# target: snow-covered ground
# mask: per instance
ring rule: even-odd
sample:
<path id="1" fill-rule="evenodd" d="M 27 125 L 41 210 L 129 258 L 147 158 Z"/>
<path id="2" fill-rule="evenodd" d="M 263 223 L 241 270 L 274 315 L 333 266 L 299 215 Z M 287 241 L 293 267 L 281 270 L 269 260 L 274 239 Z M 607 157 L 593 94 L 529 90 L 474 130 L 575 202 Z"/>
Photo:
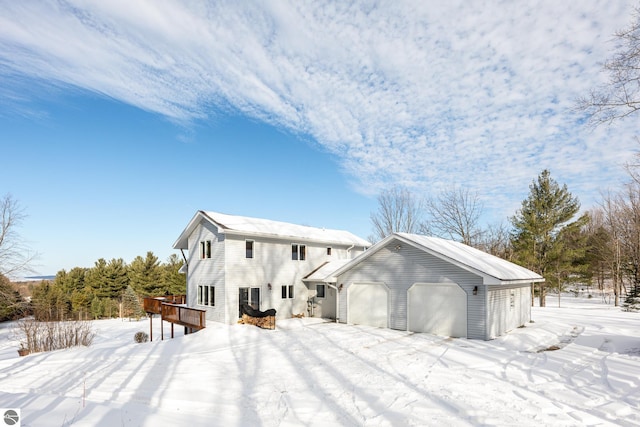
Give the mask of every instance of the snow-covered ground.
<path id="1" fill-rule="evenodd" d="M 623 312 L 600 301 L 565 297 L 559 309 L 550 298 L 547 308 L 533 308 L 534 322 L 493 341 L 454 339 L 383 329 L 321 322 L 313 319 L 292 319 L 278 322 L 277 330 L 264 330 L 248 325 L 227 326 L 213 323 L 199 333 L 141 344 L 132 342 L 135 331 L 148 331 L 149 320 L 137 322 L 110 320 L 93 322 L 97 335 L 92 346 L 17 357 L 17 346 L 6 324 L 0 330 L 0 408 L 21 408 L 22 426 L 130 426 L 187 425 L 191 426 L 404 425 L 596 426 L 617 425 L 640 425 L 640 314 Z M 159 320 L 154 320 L 154 338 L 159 338 Z"/>

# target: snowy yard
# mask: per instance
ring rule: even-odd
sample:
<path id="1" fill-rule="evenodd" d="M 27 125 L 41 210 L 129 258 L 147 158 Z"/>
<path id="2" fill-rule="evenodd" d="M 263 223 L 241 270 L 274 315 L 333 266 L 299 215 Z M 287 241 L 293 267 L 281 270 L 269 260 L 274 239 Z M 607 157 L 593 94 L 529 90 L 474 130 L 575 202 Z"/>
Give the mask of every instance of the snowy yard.
<path id="1" fill-rule="evenodd" d="M 199 333 L 159 341 L 159 320 L 155 319 L 153 343 L 135 344 L 132 337 L 136 331 L 148 331 L 149 321 L 134 322 L 111 320 L 93 322 L 97 334 L 93 346 L 18 357 L 8 324 L 0 328 L 0 408 L 21 408 L 22 426 L 91 426 L 184 425 L 197 426 L 394 425 L 563 425 L 640 425 L 640 313 L 626 313 L 597 301 L 568 297 L 563 299 L 564 308 L 549 307 L 532 309 L 535 322 L 493 341 L 454 339 L 375 328 L 326 323 L 311 319 L 280 320 L 275 332 L 245 325 L 228 326 L 212 323 Z M 560 349 L 553 351 L 540 351 L 554 346 Z"/>

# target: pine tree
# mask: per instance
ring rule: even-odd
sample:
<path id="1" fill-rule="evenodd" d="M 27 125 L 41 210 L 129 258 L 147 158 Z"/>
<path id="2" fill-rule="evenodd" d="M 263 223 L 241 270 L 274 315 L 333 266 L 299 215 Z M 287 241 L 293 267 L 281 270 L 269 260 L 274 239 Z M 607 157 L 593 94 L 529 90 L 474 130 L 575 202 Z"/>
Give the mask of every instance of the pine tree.
<path id="1" fill-rule="evenodd" d="M 158 258 L 150 251 L 148 251 L 145 258 L 138 256 L 130 263 L 128 276 L 130 283 L 135 291 L 140 294 L 146 296 L 155 296 L 163 293 L 161 280 L 162 270 Z"/>
<path id="2" fill-rule="evenodd" d="M 164 265 L 162 267 L 162 277 L 163 293 L 167 292 L 172 295 L 186 295 L 186 275 L 179 272 L 184 262 L 175 254 L 171 254 Z"/>
<path id="3" fill-rule="evenodd" d="M 544 170 L 530 186 L 530 192 L 528 196 L 522 203 L 522 207 L 511 220 L 513 226 L 512 241 L 514 249 L 515 260 L 522 265 L 536 272 L 544 277 L 546 281 L 553 283 L 557 278 L 557 257 L 562 243 L 561 232 L 579 211 L 580 204 L 577 198 L 572 196 L 565 185 L 561 186 L 551 178 L 549 170 Z M 545 306 L 545 286 L 541 283 L 539 298 L 541 306 Z"/>
<path id="4" fill-rule="evenodd" d="M 123 317 L 132 318 L 138 318 L 143 317 L 144 313 L 141 306 L 140 301 L 138 296 L 130 284 L 124 291 L 122 304 L 123 306 Z"/>

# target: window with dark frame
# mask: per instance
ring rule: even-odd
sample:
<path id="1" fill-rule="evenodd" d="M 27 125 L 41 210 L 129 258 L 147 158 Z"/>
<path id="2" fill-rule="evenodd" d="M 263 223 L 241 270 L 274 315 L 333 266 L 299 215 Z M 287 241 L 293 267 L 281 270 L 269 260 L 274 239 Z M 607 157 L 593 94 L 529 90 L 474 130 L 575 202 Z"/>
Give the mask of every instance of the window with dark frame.
<path id="1" fill-rule="evenodd" d="M 291 245 L 292 249 L 292 260 L 299 260 L 304 261 L 306 258 L 306 245 L 297 244 L 293 244 Z"/>
<path id="2" fill-rule="evenodd" d="M 215 306 L 215 286 L 199 285 L 197 295 L 197 304 L 207 306 Z"/>
<path id="3" fill-rule="evenodd" d="M 212 254 L 212 242 L 211 240 L 207 240 L 205 241 L 201 241 L 200 244 L 200 258 L 203 259 L 210 259 Z"/>
<path id="4" fill-rule="evenodd" d="M 330 256 L 332 255 L 332 249 L 331 247 L 327 247 L 327 255 Z"/>
<path id="5" fill-rule="evenodd" d="M 292 299 L 294 296 L 294 286 L 292 285 L 286 286 L 288 285 L 283 285 L 281 288 L 281 295 L 282 299 Z"/>
<path id="6" fill-rule="evenodd" d="M 254 257 L 254 241 L 252 240 L 246 240 L 245 243 L 246 254 L 245 256 L 250 259 Z"/>
<path id="7" fill-rule="evenodd" d="M 316 297 L 319 298 L 325 298 L 325 285 L 323 284 L 317 284 L 316 287 Z"/>

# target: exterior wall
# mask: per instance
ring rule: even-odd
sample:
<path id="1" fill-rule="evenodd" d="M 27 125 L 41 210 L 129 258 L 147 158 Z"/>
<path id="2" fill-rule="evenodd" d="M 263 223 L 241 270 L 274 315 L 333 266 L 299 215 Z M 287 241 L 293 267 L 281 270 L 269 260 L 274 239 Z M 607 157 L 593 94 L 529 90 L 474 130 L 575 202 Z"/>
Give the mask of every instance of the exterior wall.
<path id="1" fill-rule="evenodd" d="M 189 306 L 206 309 L 207 319 L 230 324 L 236 323 L 239 317 L 239 289 L 243 287 L 260 289 L 259 309 L 263 311 L 272 308 L 276 309 L 278 318 L 288 318 L 295 314 L 303 314 L 308 317 L 308 300 L 315 296 L 315 286 L 310 290 L 302 279 L 325 262 L 338 259 L 350 259 L 365 251 L 361 246 L 349 250 L 349 246 L 323 243 L 316 243 L 293 239 L 275 239 L 234 235 L 217 233 L 217 227 L 204 220 L 194 231 L 189 238 L 187 289 L 187 302 Z M 199 285 L 215 285 L 215 307 L 208 307 L 197 304 L 197 290 Z M 204 240 L 212 240 L 212 259 L 200 259 L 199 243 Z M 296 243 L 306 246 L 306 260 L 292 260 L 292 245 Z M 282 298 L 282 286 L 294 286 L 293 298 Z M 253 241 L 253 258 L 246 258 L 246 239 Z M 325 300 L 322 304 L 331 299 L 335 300 L 336 291 L 327 287 Z M 327 247 L 331 247 L 331 255 L 327 255 Z"/>
<path id="2" fill-rule="evenodd" d="M 315 295 L 315 286 L 312 294 L 301 279 L 325 262 L 334 259 L 346 259 L 350 254 L 360 254 L 362 250 L 348 252 L 346 247 L 338 247 L 332 245 L 332 255 L 327 255 L 327 245 L 300 241 L 293 239 L 280 239 L 250 238 L 254 243 L 253 258 L 247 259 L 245 255 L 245 237 L 232 235 L 226 238 L 226 287 L 228 295 L 227 303 L 231 310 L 238 307 L 238 288 L 243 287 L 255 287 L 260 288 L 261 298 L 259 309 L 263 311 L 272 308 L 276 309 L 278 318 L 289 318 L 293 315 L 303 314 L 308 317 L 308 300 Z M 292 260 L 292 244 L 301 244 L 306 246 L 306 260 Z M 294 290 L 294 298 L 282 298 L 282 286 L 288 287 L 292 285 Z"/>
<path id="3" fill-rule="evenodd" d="M 486 339 L 492 339 L 518 327 L 525 324 L 531 320 L 531 296 L 530 285 L 508 286 L 490 286 L 488 294 L 488 314 L 489 324 L 488 333 Z"/>
<path id="4" fill-rule="evenodd" d="M 224 266 L 225 252 L 224 235 L 217 233 L 217 228 L 207 222 L 203 222 L 189 237 L 188 245 L 189 249 L 187 257 L 188 262 L 187 283 L 187 306 L 206 309 L 206 319 L 225 323 L 227 319 Z M 215 286 L 215 307 L 197 305 L 197 291 L 199 285 Z M 211 258 L 200 259 L 200 241 L 212 240 L 212 251 Z"/>
<path id="5" fill-rule="evenodd" d="M 351 284 L 361 282 L 384 282 L 389 289 L 389 328 L 407 331 L 407 291 L 415 283 L 457 283 L 467 294 L 467 337 L 485 339 L 487 321 L 485 301 L 485 289 L 482 278 L 454 265 L 404 243 L 398 252 L 394 249 L 398 241 L 391 240 L 388 245 L 340 276 L 337 281 L 337 286 L 344 285 L 339 297 L 338 315 L 341 322 L 345 322 L 347 318 L 347 311 L 346 290 Z M 473 289 L 477 285 L 479 294 L 473 296 Z"/>
<path id="6" fill-rule="evenodd" d="M 336 317 L 336 290 L 325 283 L 314 283 L 308 283 L 308 294 L 310 301 L 308 305 L 308 316 L 311 317 L 335 319 Z M 321 298 L 317 297 L 317 289 L 316 285 L 325 285 L 325 297 Z"/>

